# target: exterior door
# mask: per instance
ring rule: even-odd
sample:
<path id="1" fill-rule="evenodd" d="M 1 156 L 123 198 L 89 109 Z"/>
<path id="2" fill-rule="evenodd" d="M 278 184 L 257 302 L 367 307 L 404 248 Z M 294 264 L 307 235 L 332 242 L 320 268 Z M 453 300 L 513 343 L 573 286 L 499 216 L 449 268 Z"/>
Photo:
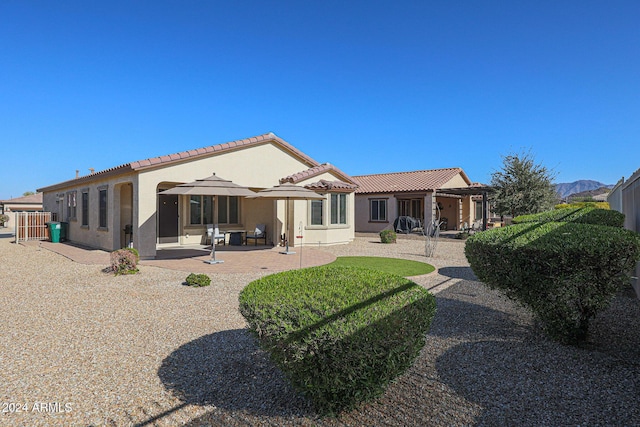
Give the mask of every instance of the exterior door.
<path id="1" fill-rule="evenodd" d="M 161 194 L 157 196 L 159 201 L 158 212 L 158 222 L 159 226 L 158 231 L 158 243 L 178 243 L 178 195 L 163 195 Z"/>

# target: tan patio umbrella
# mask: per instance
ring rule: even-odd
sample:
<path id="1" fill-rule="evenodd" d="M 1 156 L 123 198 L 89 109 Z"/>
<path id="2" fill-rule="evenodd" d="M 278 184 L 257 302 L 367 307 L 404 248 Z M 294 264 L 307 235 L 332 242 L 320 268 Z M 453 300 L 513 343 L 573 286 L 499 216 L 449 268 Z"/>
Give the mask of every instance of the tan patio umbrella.
<path id="1" fill-rule="evenodd" d="M 160 194 L 177 195 L 191 195 L 214 196 L 214 206 L 217 206 L 217 196 L 237 196 L 241 197 L 252 196 L 257 194 L 247 187 L 243 187 L 228 180 L 225 180 L 215 175 L 215 173 L 211 176 L 188 183 L 180 184 L 173 188 L 160 192 Z M 212 241 L 211 258 L 205 262 L 211 264 L 223 263 L 223 260 L 216 260 L 215 255 L 215 240 L 212 235 Z M 217 208 L 214 212 L 214 217 L 217 217 Z"/>
<path id="2" fill-rule="evenodd" d="M 310 200 L 315 199 L 317 200 L 324 199 L 324 196 L 320 195 L 313 191 L 290 183 L 285 183 L 263 190 L 259 191 L 252 196 L 248 196 L 248 198 L 270 198 L 280 200 L 286 200 L 284 232 L 284 237 L 286 248 L 285 252 L 279 252 L 282 254 L 295 254 L 295 252 L 289 250 L 289 242 L 287 234 L 287 230 L 289 209 L 289 200 Z"/>

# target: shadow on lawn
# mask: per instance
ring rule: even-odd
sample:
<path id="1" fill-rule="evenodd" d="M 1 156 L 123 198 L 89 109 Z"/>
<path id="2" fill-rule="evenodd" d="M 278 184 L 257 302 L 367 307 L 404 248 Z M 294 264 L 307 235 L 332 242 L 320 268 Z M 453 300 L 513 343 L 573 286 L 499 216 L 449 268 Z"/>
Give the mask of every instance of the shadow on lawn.
<path id="1" fill-rule="evenodd" d="M 267 354 L 260 349 L 254 339 L 246 329 L 237 329 L 224 331 L 204 336 L 179 347 L 164 360 L 157 374 L 165 387 L 186 404 L 201 405 L 213 405 L 225 411 L 239 411 L 256 415 L 287 416 L 293 410 L 298 414 L 310 411 L 308 402 L 295 392 L 282 373 L 269 359 Z"/>

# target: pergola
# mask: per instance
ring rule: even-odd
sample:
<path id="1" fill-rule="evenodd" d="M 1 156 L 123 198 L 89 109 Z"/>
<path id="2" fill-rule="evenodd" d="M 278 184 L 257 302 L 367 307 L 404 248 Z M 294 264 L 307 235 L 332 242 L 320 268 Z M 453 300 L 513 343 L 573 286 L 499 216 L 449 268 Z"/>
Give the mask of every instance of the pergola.
<path id="1" fill-rule="evenodd" d="M 482 229 L 486 230 L 487 226 L 488 208 L 488 194 L 495 191 L 494 187 L 484 186 L 471 186 L 469 187 L 452 188 L 440 189 L 436 189 L 435 194 L 443 196 L 451 195 L 462 196 L 482 196 Z"/>

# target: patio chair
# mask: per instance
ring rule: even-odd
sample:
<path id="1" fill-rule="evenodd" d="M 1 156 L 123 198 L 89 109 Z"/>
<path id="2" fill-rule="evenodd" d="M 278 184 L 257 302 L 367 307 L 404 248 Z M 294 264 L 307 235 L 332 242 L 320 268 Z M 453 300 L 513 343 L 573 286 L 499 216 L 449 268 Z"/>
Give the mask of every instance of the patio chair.
<path id="1" fill-rule="evenodd" d="M 212 245 L 213 244 L 215 239 L 215 241 L 223 240 L 223 245 L 226 245 L 225 233 L 221 233 L 217 224 L 216 223 L 215 228 L 213 224 L 208 224 L 207 227 L 207 235 Z"/>
<path id="2" fill-rule="evenodd" d="M 253 239 L 254 241 L 254 246 L 257 246 L 257 241 L 260 239 L 264 239 L 264 244 L 267 245 L 266 225 L 264 224 L 257 224 L 255 229 L 253 233 L 247 233 L 246 238 L 247 243 L 249 239 Z"/>

